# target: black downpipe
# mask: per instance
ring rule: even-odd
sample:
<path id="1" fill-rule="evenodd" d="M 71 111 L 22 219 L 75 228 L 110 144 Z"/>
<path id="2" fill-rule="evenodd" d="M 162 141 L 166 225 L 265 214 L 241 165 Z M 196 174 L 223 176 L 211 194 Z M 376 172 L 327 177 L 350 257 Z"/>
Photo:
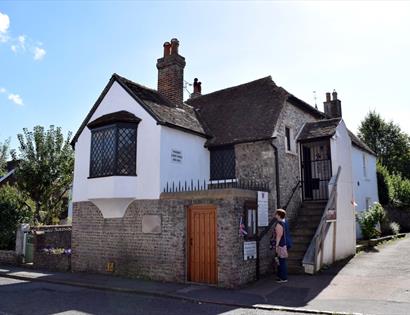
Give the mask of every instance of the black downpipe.
<path id="1" fill-rule="evenodd" d="M 280 208 L 280 192 L 279 169 L 278 150 L 277 148 L 272 142 L 270 143 L 273 148 L 274 152 L 275 164 L 275 172 L 276 190 L 277 208 Z M 256 279 L 259 280 L 260 278 L 260 268 L 259 249 L 260 241 L 270 228 L 272 227 L 275 220 L 273 219 L 272 219 L 269 225 L 264 231 L 262 234 L 257 236 L 256 239 Z"/>

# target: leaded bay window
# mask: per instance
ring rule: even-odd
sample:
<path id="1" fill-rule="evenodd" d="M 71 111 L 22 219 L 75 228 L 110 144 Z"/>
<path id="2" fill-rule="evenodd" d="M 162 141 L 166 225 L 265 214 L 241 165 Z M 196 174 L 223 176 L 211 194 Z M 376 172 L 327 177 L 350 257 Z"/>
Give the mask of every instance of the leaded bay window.
<path id="1" fill-rule="evenodd" d="M 216 148 L 212 148 L 210 151 L 210 166 L 211 180 L 217 180 L 234 179 L 236 178 L 235 173 L 235 153 L 233 145 L 228 147 Z"/>
<path id="2" fill-rule="evenodd" d="M 132 114 L 127 112 L 119 112 L 103 116 L 92 122 L 88 126 L 91 131 L 90 166 L 90 178 L 110 176 L 136 176 L 136 165 L 137 125 L 140 120 Z"/>

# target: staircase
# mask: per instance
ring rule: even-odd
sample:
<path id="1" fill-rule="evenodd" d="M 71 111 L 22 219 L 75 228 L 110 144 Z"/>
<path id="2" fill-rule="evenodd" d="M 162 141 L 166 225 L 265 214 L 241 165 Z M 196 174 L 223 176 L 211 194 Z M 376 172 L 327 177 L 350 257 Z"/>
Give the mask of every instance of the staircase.
<path id="1" fill-rule="evenodd" d="M 298 215 L 294 223 L 291 228 L 291 234 L 293 241 L 293 246 L 289 252 L 288 263 L 288 271 L 292 274 L 301 274 L 305 273 L 302 263 L 303 258 L 316 231 L 320 223 L 327 201 L 304 201 L 298 212 Z"/>

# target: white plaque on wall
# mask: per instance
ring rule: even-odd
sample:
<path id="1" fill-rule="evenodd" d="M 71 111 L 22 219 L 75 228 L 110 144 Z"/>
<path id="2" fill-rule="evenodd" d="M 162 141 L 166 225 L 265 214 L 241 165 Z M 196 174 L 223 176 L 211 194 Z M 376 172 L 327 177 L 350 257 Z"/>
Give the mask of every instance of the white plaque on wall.
<path id="1" fill-rule="evenodd" d="M 258 191 L 258 226 L 268 226 L 269 222 L 268 207 L 269 209 L 268 200 L 268 193 L 266 192 Z"/>
<path id="2" fill-rule="evenodd" d="M 182 164 L 183 159 L 183 155 L 181 150 L 172 149 L 171 152 L 171 162 L 179 164 Z"/>
<path id="3" fill-rule="evenodd" d="M 142 219 L 142 232 L 145 233 L 160 234 L 161 232 L 161 217 L 158 215 L 144 215 Z"/>
<path id="4" fill-rule="evenodd" d="M 244 242 L 243 249 L 244 247 L 244 259 L 245 261 L 251 259 L 256 259 L 257 255 L 256 245 L 256 241 L 246 241 L 248 242 Z"/>

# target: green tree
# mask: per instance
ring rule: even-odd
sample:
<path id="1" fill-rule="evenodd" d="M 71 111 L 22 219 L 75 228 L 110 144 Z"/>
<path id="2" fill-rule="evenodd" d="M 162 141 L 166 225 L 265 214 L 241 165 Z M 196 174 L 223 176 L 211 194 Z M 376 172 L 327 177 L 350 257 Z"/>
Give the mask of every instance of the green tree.
<path id="1" fill-rule="evenodd" d="M 386 122 L 379 114 L 374 111 L 370 111 L 362 122 L 359 128 L 359 136 L 377 155 L 380 163 L 385 166 L 390 173 L 398 173 L 406 178 L 410 178 L 410 137 L 406 133 L 402 131 L 400 127 L 392 122 Z"/>
<path id="2" fill-rule="evenodd" d="M 14 249 L 15 241 L 15 235 L 18 223 L 31 223 L 32 215 L 32 211 L 26 197 L 13 186 L 5 185 L 0 188 L 0 249 L 8 249 L 6 250 Z"/>
<path id="3" fill-rule="evenodd" d="M 5 171 L 6 163 L 8 158 L 9 148 L 10 139 L 7 139 L 7 140 L 2 143 L 1 141 L 0 144 L 0 177 L 4 175 Z"/>
<path id="4" fill-rule="evenodd" d="M 394 192 L 391 177 L 386 167 L 382 165 L 379 163 L 377 163 L 377 180 L 378 188 L 379 200 L 382 205 L 387 205 L 391 203 L 393 201 L 394 197 Z"/>
<path id="5" fill-rule="evenodd" d="M 34 201 L 34 218 L 36 223 L 47 224 L 51 224 L 54 218 L 58 218 L 65 209 L 64 199 L 72 183 L 74 158 L 70 142 L 71 133 L 69 132 L 65 140 L 60 127 L 51 126 L 46 132 L 43 126 L 35 126 L 32 131 L 23 128 L 23 134 L 18 134 L 19 146 L 19 155 L 18 157 L 21 161 L 16 172 L 17 183 L 20 190 L 28 195 Z"/>

